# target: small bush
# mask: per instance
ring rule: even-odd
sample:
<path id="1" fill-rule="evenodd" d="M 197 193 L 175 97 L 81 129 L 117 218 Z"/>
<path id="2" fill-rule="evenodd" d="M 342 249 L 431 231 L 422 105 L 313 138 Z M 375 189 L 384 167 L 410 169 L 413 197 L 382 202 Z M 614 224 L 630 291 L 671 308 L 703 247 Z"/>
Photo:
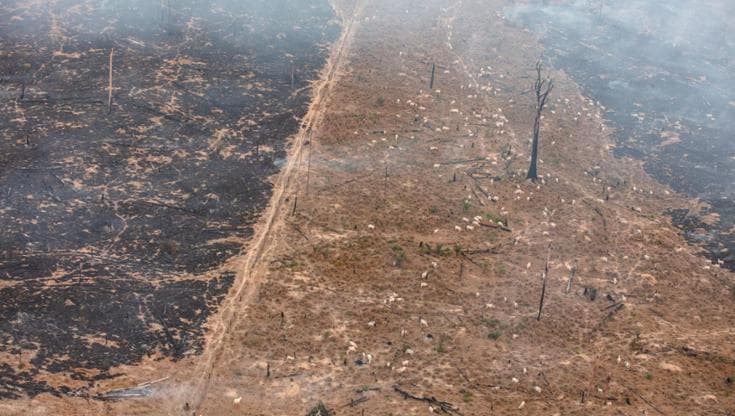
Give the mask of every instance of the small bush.
<path id="1" fill-rule="evenodd" d="M 499 326 L 500 322 L 496 319 L 482 318 L 482 320 L 483 324 L 489 327 L 495 327 Z"/>
<path id="2" fill-rule="evenodd" d="M 470 391 L 463 389 L 462 388 L 459 392 L 462 394 L 463 400 L 466 403 L 468 403 L 472 401 L 472 394 Z"/>
<path id="3" fill-rule="evenodd" d="M 446 256 L 451 254 L 452 252 L 452 248 L 450 247 L 444 246 L 443 244 L 439 243 L 438 242 L 436 249 L 436 254 L 440 256 Z"/>
<path id="4" fill-rule="evenodd" d="M 499 222 L 505 224 L 505 223 L 504 219 L 500 216 L 496 214 L 490 212 L 486 212 L 485 214 L 485 218 L 490 221 L 497 223 Z"/>
<path id="5" fill-rule="evenodd" d="M 405 251 L 401 246 L 395 245 L 391 247 L 391 248 L 393 252 L 393 265 L 396 267 L 400 267 L 404 264 L 406 259 L 406 255 Z"/>
<path id="6" fill-rule="evenodd" d="M 496 329 L 488 334 L 488 338 L 494 341 L 498 339 L 502 335 L 502 331 L 500 329 Z"/>

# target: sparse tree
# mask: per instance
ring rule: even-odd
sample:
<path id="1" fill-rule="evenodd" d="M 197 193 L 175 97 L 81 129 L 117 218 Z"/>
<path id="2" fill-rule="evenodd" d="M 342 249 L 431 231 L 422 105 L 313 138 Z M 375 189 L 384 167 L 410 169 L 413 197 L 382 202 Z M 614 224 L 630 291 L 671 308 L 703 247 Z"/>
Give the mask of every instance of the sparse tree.
<path id="1" fill-rule="evenodd" d="M 540 123 L 541 115 L 546 103 L 548 96 L 553 88 L 553 80 L 550 78 L 542 78 L 542 64 L 539 60 L 536 65 L 537 78 L 534 87 L 536 98 L 536 110 L 533 133 L 531 160 L 527 175 L 527 179 L 534 181 L 538 179 L 537 172 L 538 150 L 539 143 Z"/>

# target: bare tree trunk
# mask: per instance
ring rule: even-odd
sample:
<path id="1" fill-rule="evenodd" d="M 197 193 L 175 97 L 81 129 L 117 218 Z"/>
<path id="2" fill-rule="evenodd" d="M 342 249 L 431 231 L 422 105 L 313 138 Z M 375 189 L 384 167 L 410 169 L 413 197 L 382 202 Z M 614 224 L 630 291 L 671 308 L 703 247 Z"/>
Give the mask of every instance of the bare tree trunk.
<path id="1" fill-rule="evenodd" d="M 310 178 L 310 169 L 312 153 L 313 144 L 312 141 L 312 132 L 313 131 L 309 130 L 308 135 L 308 142 L 306 143 L 309 147 L 309 151 L 307 163 L 306 191 L 305 192 L 308 197 L 309 192 Z"/>
<path id="2" fill-rule="evenodd" d="M 295 84 L 295 76 L 294 71 L 295 73 L 295 67 L 293 61 L 291 61 L 291 71 L 290 76 L 291 90 L 293 91 Z"/>
<path id="3" fill-rule="evenodd" d="M 540 300 L 539 308 L 538 310 L 537 321 L 540 321 L 545 295 L 547 280 L 549 270 L 549 266 L 551 246 L 549 246 L 544 270 L 542 274 L 542 286 Z"/>
<path id="4" fill-rule="evenodd" d="M 571 289 L 574 277 L 576 273 L 577 267 L 577 260 L 575 260 L 574 264 L 571 270 L 570 269 L 570 273 L 566 290 L 567 293 L 569 293 Z"/>
<path id="5" fill-rule="evenodd" d="M 430 82 L 430 90 L 433 90 L 435 75 L 435 65 L 433 62 L 432 66 Z"/>
<path id="6" fill-rule="evenodd" d="M 110 114 L 112 110 L 112 105 L 113 83 L 113 59 L 114 49 L 113 47 L 110 51 L 109 60 L 109 79 L 108 106 L 108 114 Z"/>
<path id="7" fill-rule="evenodd" d="M 537 170 L 538 152 L 539 141 L 540 125 L 540 112 L 537 111 L 534 122 L 533 135 L 531 161 L 528 171 L 527 175 L 527 179 L 530 179 L 534 181 L 538 178 Z"/>
<path id="8" fill-rule="evenodd" d="M 550 78 L 542 79 L 542 63 L 538 61 L 536 65 L 537 77 L 534 87 L 536 98 L 536 110 L 534 124 L 531 157 L 531 161 L 526 178 L 534 181 L 538 179 L 537 167 L 538 159 L 538 152 L 540 129 L 540 119 L 549 94 L 553 88 L 553 82 Z"/>

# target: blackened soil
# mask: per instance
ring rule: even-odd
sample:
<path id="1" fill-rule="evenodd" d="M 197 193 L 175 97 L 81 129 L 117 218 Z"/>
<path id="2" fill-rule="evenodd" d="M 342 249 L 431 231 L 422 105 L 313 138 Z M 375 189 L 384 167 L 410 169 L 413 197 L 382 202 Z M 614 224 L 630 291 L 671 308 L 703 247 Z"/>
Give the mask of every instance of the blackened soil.
<path id="1" fill-rule="evenodd" d="M 328 1 L 266 0 L 162 1 L 97 1 L 87 0 L 7 1 L 0 3 L 0 350 L 7 359 L 0 363 L 0 398 L 48 393 L 72 393 L 71 387 L 35 381 L 40 373 L 56 373 L 92 386 L 97 379 L 119 376 L 114 367 L 134 363 L 149 355 L 177 359 L 203 350 L 203 324 L 216 309 L 234 281 L 234 273 L 222 263 L 241 252 L 242 242 L 271 195 L 269 179 L 285 156 L 285 139 L 296 131 L 309 102 L 309 81 L 317 78 L 329 44 L 340 30 Z M 108 111 L 108 59 L 113 48 L 113 105 Z"/>
<path id="2" fill-rule="evenodd" d="M 566 71 L 593 97 L 606 107 L 606 117 L 617 129 L 618 144 L 617 153 L 643 159 L 648 172 L 677 191 L 706 201 L 710 207 L 708 213 L 719 214 L 719 222 L 691 229 L 692 213 L 673 215 L 674 223 L 685 231 L 690 242 L 703 245 L 711 258 L 735 270 L 735 99 L 731 91 L 735 80 L 735 37 L 732 25 L 735 7 L 727 2 L 704 3 L 691 0 L 649 0 L 593 2 L 578 0 L 539 3 L 535 2 L 506 11 L 514 21 L 538 33 L 546 48 L 545 53 L 555 66 Z"/>

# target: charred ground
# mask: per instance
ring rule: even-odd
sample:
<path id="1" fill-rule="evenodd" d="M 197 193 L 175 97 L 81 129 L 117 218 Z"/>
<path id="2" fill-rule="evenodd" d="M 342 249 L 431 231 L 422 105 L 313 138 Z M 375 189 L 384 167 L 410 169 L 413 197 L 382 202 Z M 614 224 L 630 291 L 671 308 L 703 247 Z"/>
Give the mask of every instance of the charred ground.
<path id="1" fill-rule="evenodd" d="M 294 1 L 200 2 L 97 2 L 63 1 L 4 3 L 0 10 L 0 257 L 0 351 L 6 359 L 0 370 L 0 398 L 45 392 L 82 394 L 95 380 L 117 376 L 115 366 L 134 363 L 146 356 L 176 359 L 202 351 L 204 324 L 232 285 L 234 273 L 223 263 L 241 251 L 243 239 L 252 234 L 251 226 L 270 197 L 270 177 L 283 164 L 285 139 L 294 132 L 309 103 L 309 81 L 317 77 L 328 45 L 340 31 L 327 1 L 303 6 Z M 113 106 L 109 115 L 107 104 L 108 58 L 113 48 Z M 62 373 L 78 383 L 57 385 L 37 379 L 45 373 Z"/>

